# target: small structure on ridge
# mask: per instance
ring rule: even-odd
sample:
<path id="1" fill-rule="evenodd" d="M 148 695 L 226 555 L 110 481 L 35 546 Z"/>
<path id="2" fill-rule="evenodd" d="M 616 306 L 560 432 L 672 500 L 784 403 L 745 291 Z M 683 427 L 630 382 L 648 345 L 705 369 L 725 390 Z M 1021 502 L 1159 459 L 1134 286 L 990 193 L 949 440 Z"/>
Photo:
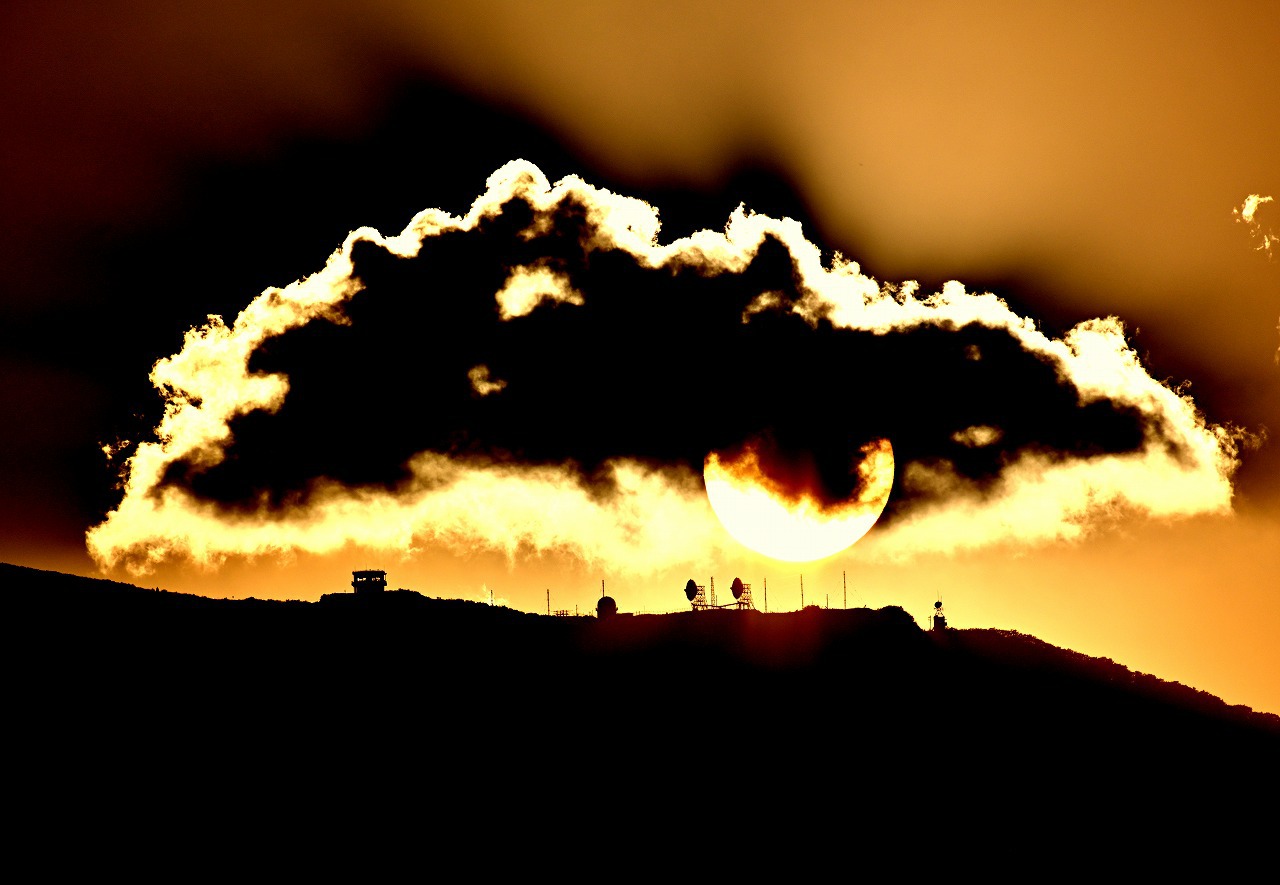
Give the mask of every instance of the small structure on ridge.
<path id="1" fill-rule="evenodd" d="M 352 572 L 352 587 L 357 596 L 376 595 L 386 590 L 386 572 L 382 570 L 360 570 Z"/>
<path id="2" fill-rule="evenodd" d="M 935 631 L 945 630 L 947 626 L 946 618 L 942 611 L 943 601 L 939 600 L 934 603 L 934 613 L 932 617 L 932 624 L 931 629 Z"/>
<path id="3" fill-rule="evenodd" d="M 684 591 L 693 611 L 703 611 L 717 609 L 756 610 L 751 595 L 751 585 L 742 582 L 740 578 L 734 577 L 731 587 L 735 602 L 722 605 L 716 603 L 714 584 L 714 578 L 711 579 L 709 601 L 705 586 L 696 583 L 693 579 L 689 579 L 685 586 Z"/>

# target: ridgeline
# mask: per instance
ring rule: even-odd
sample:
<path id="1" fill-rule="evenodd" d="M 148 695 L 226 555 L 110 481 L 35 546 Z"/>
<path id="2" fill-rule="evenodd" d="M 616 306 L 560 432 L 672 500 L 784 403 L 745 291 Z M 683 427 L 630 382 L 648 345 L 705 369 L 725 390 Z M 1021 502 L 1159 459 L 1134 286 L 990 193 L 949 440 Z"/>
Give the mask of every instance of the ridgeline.
<path id="1" fill-rule="evenodd" d="M 212 599 L 0 564 L 12 686 L 9 708 L 27 758 L 57 759 L 55 780 L 97 784 L 107 770 L 154 791 L 170 772 L 209 791 L 222 783 L 287 783 L 291 802 L 316 790 L 414 791 L 483 815 L 484 789 L 501 792 L 503 807 L 536 817 L 546 796 L 571 797 L 580 817 L 588 806 L 619 825 L 640 825 L 643 802 L 695 802 L 697 815 L 771 814 L 825 802 L 902 813 L 926 800 L 952 814 L 961 806 L 1024 837 L 1041 826 L 1061 826 L 1086 806 L 1091 825 L 1120 827 L 1130 816 L 1183 827 L 1188 817 L 1242 813 L 1275 776 L 1280 718 L 1011 631 L 975 629 L 921 630 L 902 608 L 761 612 L 724 610 L 606 617 L 554 617 L 398 590 L 367 596 L 330 593 L 316 602 Z M 967 814 L 951 827 L 978 827 Z"/>

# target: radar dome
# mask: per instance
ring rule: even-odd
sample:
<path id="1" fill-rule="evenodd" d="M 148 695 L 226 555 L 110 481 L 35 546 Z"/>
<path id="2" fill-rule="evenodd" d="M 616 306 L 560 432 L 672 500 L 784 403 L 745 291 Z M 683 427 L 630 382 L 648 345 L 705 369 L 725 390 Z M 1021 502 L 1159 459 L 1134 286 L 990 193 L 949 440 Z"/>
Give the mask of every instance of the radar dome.
<path id="1" fill-rule="evenodd" d="M 617 613 L 617 605 L 615 600 L 609 596 L 602 596 L 597 604 L 597 618 L 604 618 L 613 615 Z"/>
<path id="2" fill-rule="evenodd" d="M 935 609 L 939 609 L 942 607 L 942 603 L 939 599 L 939 601 L 936 601 L 934 605 Z"/>

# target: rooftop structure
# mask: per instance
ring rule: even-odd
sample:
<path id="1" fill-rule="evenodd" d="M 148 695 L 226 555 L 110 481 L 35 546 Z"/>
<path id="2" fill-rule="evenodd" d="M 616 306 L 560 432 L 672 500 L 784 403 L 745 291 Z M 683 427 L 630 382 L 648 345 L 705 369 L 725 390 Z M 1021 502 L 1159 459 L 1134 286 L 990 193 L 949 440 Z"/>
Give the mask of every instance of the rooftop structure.
<path id="1" fill-rule="evenodd" d="M 381 593 L 386 590 L 386 572 L 382 570 L 360 570 L 352 572 L 352 588 L 357 595 L 365 595 Z"/>

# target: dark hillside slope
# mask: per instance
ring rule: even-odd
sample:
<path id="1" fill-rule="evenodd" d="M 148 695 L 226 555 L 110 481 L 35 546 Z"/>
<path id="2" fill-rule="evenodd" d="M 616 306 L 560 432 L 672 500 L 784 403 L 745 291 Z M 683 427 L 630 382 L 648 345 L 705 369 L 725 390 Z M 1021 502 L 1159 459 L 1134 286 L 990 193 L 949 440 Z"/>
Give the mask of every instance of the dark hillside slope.
<path id="1" fill-rule="evenodd" d="M 337 802 L 382 808 L 391 795 L 440 821 L 495 814 L 546 824 L 553 797 L 580 827 L 607 816 L 612 826 L 655 827 L 648 808 L 703 820 L 779 814 L 780 809 L 831 807 L 907 822 L 925 803 L 956 828 L 995 825 L 1029 839 L 1042 827 L 1088 826 L 1118 835 L 1133 822 L 1183 829 L 1193 820 L 1242 815 L 1276 789 L 1280 719 L 1005 630 L 922 631 L 901 608 L 681 614 L 558 618 L 396 590 L 369 599 L 334 593 L 314 603 L 209 599 L 0 565 L 13 725 L 23 759 L 40 759 L 65 791 L 80 792 L 104 778 L 180 806 L 199 795 L 202 807 L 216 807 L 232 794 L 257 797 L 239 812 L 287 808 L 293 816 Z"/>

